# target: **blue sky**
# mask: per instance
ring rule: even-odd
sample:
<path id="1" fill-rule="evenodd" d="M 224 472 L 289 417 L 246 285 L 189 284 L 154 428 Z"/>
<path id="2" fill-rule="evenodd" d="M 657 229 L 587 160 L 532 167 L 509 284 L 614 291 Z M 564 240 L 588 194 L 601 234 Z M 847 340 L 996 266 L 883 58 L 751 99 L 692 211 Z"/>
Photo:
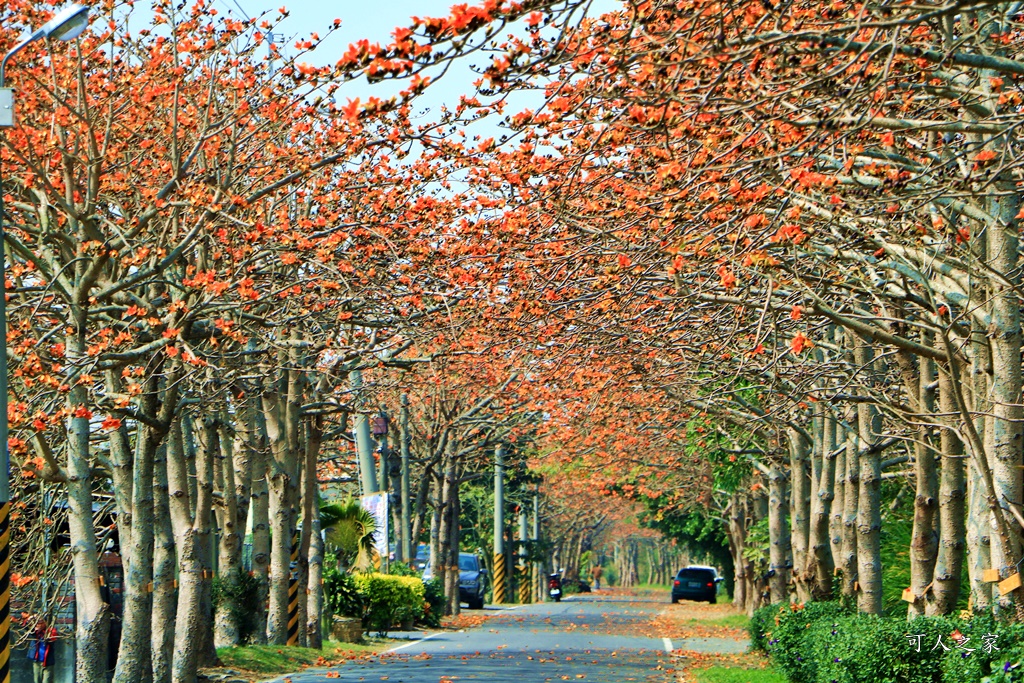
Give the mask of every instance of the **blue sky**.
<path id="1" fill-rule="evenodd" d="M 334 64 L 352 42 L 365 38 L 372 42 L 387 43 L 394 28 L 408 25 L 412 16 L 446 16 L 451 5 L 458 4 L 460 0 L 331 0 L 208 0 L 218 12 L 254 17 L 269 10 L 276 16 L 276 10 L 284 5 L 290 14 L 275 33 L 281 33 L 282 52 L 287 55 L 295 40 L 316 32 L 324 36 L 336 17 L 342 21 L 341 29 L 326 39 L 307 61 L 320 65 Z M 435 108 L 441 104 L 453 105 L 458 102 L 459 95 L 472 92 L 472 82 L 477 78 L 466 64 L 450 70 L 443 79 L 419 100 L 421 106 Z M 404 87 L 391 84 L 370 86 L 364 82 L 351 82 L 342 87 L 337 97 L 339 104 L 357 97 L 364 100 L 369 96 L 388 97 Z M 593 0 L 593 13 L 608 11 L 622 4 L 616 0 Z M 468 4 L 476 4 L 481 0 L 461 0 Z"/>

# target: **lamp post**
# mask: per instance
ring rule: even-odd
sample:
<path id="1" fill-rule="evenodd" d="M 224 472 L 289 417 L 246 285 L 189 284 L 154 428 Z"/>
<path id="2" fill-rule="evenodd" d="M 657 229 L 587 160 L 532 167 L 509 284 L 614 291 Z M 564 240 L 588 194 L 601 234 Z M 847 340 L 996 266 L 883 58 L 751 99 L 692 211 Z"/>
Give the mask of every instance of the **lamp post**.
<path id="1" fill-rule="evenodd" d="M 11 683 L 10 667 L 11 643 L 10 630 L 10 519 L 11 497 L 10 493 L 7 408 L 8 386 L 6 336 L 6 294 L 5 287 L 0 291 L 0 465 L 0 683 Z M 73 4 L 57 14 L 42 26 L 12 48 L 0 61 L 0 129 L 14 127 L 14 90 L 5 86 L 5 71 L 7 63 L 13 56 L 30 44 L 40 39 L 69 41 L 78 37 L 88 25 L 88 7 Z M 0 169 L 0 248 L 4 256 L 0 281 L 5 283 L 6 260 L 5 255 L 3 186 L 2 169 Z"/>

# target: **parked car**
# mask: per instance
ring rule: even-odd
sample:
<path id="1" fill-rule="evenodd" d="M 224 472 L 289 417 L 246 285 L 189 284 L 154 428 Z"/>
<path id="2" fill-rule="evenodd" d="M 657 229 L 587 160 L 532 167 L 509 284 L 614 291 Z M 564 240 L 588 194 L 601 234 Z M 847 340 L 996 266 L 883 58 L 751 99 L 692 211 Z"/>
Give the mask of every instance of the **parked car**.
<path id="1" fill-rule="evenodd" d="M 428 564 L 430 552 L 429 547 L 425 544 L 420 544 L 417 548 L 415 557 L 412 563 L 412 568 L 418 571 L 422 572 Z"/>
<path id="2" fill-rule="evenodd" d="M 469 609 L 483 609 L 485 596 L 487 588 L 487 569 L 481 565 L 479 558 L 474 553 L 459 553 L 459 601 L 467 603 Z M 432 568 L 428 560 L 424 569 L 422 577 L 425 582 L 433 579 Z"/>
<path id="3" fill-rule="evenodd" d="M 680 569 L 673 582 L 671 593 L 671 601 L 674 605 L 681 599 L 700 601 L 706 601 L 712 604 L 716 602 L 718 585 L 723 579 L 717 575 L 717 571 L 714 567 L 697 565 L 691 565 Z"/>

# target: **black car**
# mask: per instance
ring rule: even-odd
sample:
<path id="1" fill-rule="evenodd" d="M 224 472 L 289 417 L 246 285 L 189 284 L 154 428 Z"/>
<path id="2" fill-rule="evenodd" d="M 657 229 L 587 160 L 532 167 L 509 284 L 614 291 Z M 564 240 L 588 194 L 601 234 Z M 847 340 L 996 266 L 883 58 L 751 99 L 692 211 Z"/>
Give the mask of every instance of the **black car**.
<path id="1" fill-rule="evenodd" d="M 717 584 L 724 579 L 718 577 L 716 568 L 705 566 L 689 566 L 680 570 L 674 579 L 671 594 L 671 601 L 674 605 L 681 599 L 700 601 L 706 601 L 712 604 L 716 603 L 717 593 Z"/>
<path id="2" fill-rule="evenodd" d="M 459 553 L 459 601 L 467 603 L 469 609 L 483 609 L 487 587 L 487 569 L 481 566 L 480 559 L 473 553 Z M 432 567 L 428 562 L 423 572 L 422 579 L 428 582 L 432 577 Z"/>

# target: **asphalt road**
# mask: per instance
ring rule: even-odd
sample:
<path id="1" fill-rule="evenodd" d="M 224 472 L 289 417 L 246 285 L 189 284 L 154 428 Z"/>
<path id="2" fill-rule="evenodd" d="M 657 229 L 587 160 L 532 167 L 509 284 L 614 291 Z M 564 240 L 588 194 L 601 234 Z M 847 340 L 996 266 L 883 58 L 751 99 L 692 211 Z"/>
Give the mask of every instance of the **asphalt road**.
<path id="1" fill-rule="evenodd" d="M 393 648 L 388 654 L 369 662 L 349 663 L 335 668 L 309 671 L 286 677 L 293 683 L 327 683 L 331 681 L 387 681 L 391 683 L 451 683 L 476 680 L 523 683 L 568 680 L 596 683 L 630 681 L 661 683 L 677 681 L 674 671 L 678 664 L 668 651 L 682 646 L 660 638 L 627 636 L 631 622 L 647 621 L 650 616 L 665 608 L 664 602 L 615 599 L 604 597 L 579 596 L 559 603 L 545 603 L 502 610 L 478 627 L 459 632 L 440 632 Z"/>

